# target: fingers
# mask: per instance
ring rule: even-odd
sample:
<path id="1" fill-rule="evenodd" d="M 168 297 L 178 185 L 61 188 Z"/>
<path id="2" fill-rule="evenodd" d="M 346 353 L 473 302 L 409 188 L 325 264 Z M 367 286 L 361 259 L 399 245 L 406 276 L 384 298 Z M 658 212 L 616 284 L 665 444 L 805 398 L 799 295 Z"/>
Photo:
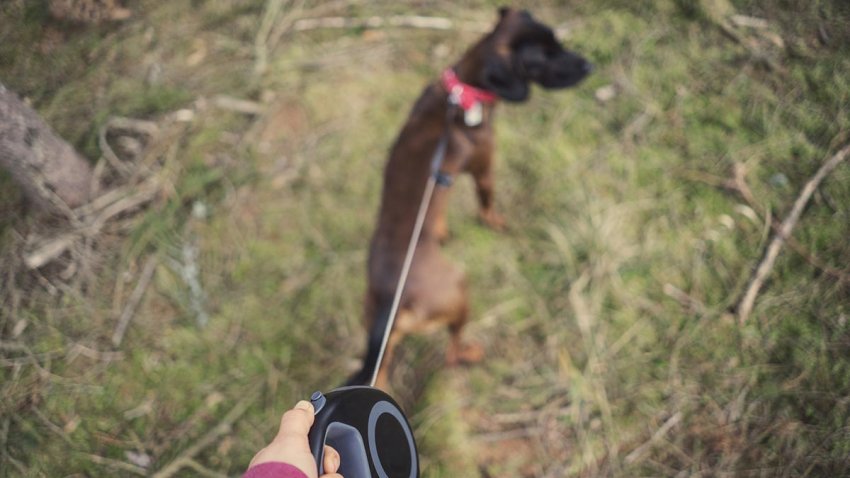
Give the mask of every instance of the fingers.
<path id="1" fill-rule="evenodd" d="M 282 417 L 280 427 L 277 438 L 282 438 L 288 436 L 301 436 L 306 437 L 314 420 L 314 409 L 310 402 L 302 400 L 297 403 L 294 408 L 286 412 Z"/>
<path id="2" fill-rule="evenodd" d="M 339 468 L 341 459 L 339 453 L 333 448 L 329 446 L 325 446 L 324 449 L 323 466 L 323 470 L 327 473 L 332 474 L 336 474 Z"/>
<path id="3" fill-rule="evenodd" d="M 289 463 L 304 472 L 308 477 L 317 478 L 317 467 L 309 448 L 308 433 L 314 421 L 314 414 L 313 407 L 308 401 L 301 401 L 285 413 L 280 422 L 280 428 L 276 436 L 269 445 L 262 449 L 254 458 L 249 466 L 253 466 L 268 462 L 278 462 Z"/>

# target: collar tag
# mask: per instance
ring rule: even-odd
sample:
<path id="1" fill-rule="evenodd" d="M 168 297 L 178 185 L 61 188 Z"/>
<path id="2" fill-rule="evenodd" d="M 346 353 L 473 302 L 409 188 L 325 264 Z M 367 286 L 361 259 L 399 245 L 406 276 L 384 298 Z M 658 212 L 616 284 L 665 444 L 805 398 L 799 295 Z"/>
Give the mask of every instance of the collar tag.
<path id="1" fill-rule="evenodd" d="M 480 125 L 483 119 L 483 109 L 482 105 L 480 101 L 475 101 L 469 108 L 464 110 L 464 123 L 470 127 L 474 127 Z"/>

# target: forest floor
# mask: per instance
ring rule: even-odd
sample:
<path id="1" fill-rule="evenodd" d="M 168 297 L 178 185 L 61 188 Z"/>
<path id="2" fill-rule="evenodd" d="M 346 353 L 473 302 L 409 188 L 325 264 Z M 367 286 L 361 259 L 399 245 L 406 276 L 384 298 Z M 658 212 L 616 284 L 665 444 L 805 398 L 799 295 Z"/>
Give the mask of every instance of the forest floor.
<path id="1" fill-rule="evenodd" d="M 535 2 L 534 15 L 557 29 L 565 45 L 592 60 L 595 72 L 576 88 L 558 92 L 535 89 L 528 104 L 497 106 L 496 202 L 510 229 L 500 234 L 478 224 L 472 182 L 460 179 L 452 192 L 446 253 L 468 272 L 473 316 L 467 335 L 485 345 L 487 357 L 477 366 L 453 369 L 442 367 L 447 334 L 411 338 L 401 346 L 393 373 L 393 390 L 414 424 L 424 477 L 689 476 L 848 476 L 850 470 L 850 160 L 831 171 L 807 203 L 745 317 L 739 306 L 768 247 L 817 169 L 850 141 L 850 10 L 844 1 L 746 0 L 659 1 Z M 386 153 L 420 91 L 495 22 L 497 4 L 488 1 L 432 2 L 263 0 L 127 1 L 133 16 L 119 23 L 80 27 L 50 20 L 44 2 L 0 2 L 0 81 L 31 103 L 54 129 L 102 169 L 124 200 L 97 229 L 73 230 L 37 216 L 7 177 L 0 177 L 0 476 L 239 476 L 254 453 L 272 438 L 282 411 L 315 390 L 333 388 L 355 369 L 366 345 L 361 313 L 368 242 L 374 226 Z M 68 238 L 60 255 L 32 268 L 47 239 Z M 431 27 L 408 24 L 412 14 L 440 18 Z M 341 27 L 310 19 L 349 18 Z"/>

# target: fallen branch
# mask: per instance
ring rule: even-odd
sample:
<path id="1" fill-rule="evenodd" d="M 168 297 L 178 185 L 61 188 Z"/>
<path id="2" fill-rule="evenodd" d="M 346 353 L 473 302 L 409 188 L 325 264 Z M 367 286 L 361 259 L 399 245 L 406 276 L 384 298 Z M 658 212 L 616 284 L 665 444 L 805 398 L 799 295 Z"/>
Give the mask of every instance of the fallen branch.
<path id="1" fill-rule="evenodd" d="M 75 231 L 42 241 L 34 246 L 30 251 L 24 254 L 24 264 L 30 269 L 37 269 L 53 261 L 74 245 L 77 239 L 81 237 L 91 237 L 97 234 L 107 221 L 120 214 L 134 209 L 154 199 L 159 190 L 159 180 L 154 176 L 143 183 L 129 188 L 119 188 L 95 199 L 89 204 L 75 210 L 76 217 L 89 216 L 82 220 Z"/>
<path id="2" fill-rule="evenodd" d="M 765 229 L 771 229 L 778 234 L 781 226 L 771 220 L 770 210 L 758 204 L 746 180 L 746 166 L 740 163 L 735 163 L 733 167 L 733 178 L 724 178 L 697 171 L 686 171 L 680 174 L 686 179 L 702 182 L 711 186 L 722 188 L 739 194 L 746 202 L 753 216 L 746 215 L 755 222 L 760 221 L 759 214 L 764 215 Z M 785 238 L 788 246 L 804 259 L 808 263 L 822 272 L 846 284 L 850 284 L 850 274 L 831 266 L 814 254 L 792 236 Z"/>
<path id="3" fill-rule="evenodd" d="M 844 283 L 850 283 L 850 275 L 843 272 L 830 266 L 813 254 L 791 236 L 785 238 L 789 246 L 810 264 Z M 759 208 L 753 194 L 746 181 L 746 167 L 740 163 L 736 163 L 734 169 L 734 179 L 732 180 L 733 188 L 737 190 L 752 208 L 757 209 Z M 764 210 L 763 214 L 768 218 L 766 220 L 771 228 L 779 235 L 781 227 L 770 220 L 769 211 Z"/>
<path id="4" fill-rule="evenodd" d="M 147 260 L 144 265 L 135 289 L 132 292 L 127 304 L 124 308 L 120 316 L 112 337 L 112 342 L 115 347 L 120 346 L 127 328 L 135 313 L 136 309 L 149 285 L 157 264 L 157 259 L 155 255 L 151 255 Z"/>
<path id="5" fill-rule="evenodd" d="M 168 478 L 176 475 L 184 466 L 191 466 L 195 456 L 210 445 L 220 437 L 230 432 L 235 423 L 247 410 L 250 405 L 256 398 L 259 389 L 255 389 L 244 396 L 215 427 L 210 430 L 196 442 L 184 450 L 179 456 L 152 475 L 152 478 Z"/>
<path id="6" fill-rule="evenodd" d="M 488 31 L 488 25 L 478 22 L 461 22 L 442 17 L 433 17 L 410 15 L 383 17 L 375 16 L 364 18 L 339 17 L 308 18 L 297 20 L 292 27 L 292 31 L 301 32 L 320 29 L 343 29 L 397 27 L 440 30 L 446 30 L 461 29 L 481 33 Z"/>
<path id="7" fill-rule="evenodd" d="M 758 266 L 754 275 L 742 299 L 736 308 L 739 322 L 742 325 L 748 318 L 752 310 L 757 296 L 764 282 L 772 270 L 783 244 L 791 234 L 809 200 L 826 176 L 830 174 L 846 157 L 850 150 L 850 145 L 847 145 L 823 164 L 812 178 L 806 183 L 794 204 L 791 212 L 782 224 L 767 248 L 764 257 Z"/>

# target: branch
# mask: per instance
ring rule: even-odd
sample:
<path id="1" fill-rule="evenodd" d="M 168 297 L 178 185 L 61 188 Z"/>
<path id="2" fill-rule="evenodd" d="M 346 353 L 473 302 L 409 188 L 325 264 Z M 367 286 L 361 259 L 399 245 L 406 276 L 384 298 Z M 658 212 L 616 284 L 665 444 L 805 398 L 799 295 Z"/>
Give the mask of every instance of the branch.
<path id="1" fill-rule="evenodd" d="M 758 267 L 744 295 L 737 308 L 739 323 L 744 324 L 752 311 L 757 296 L 764 282 L 772 270 L 783 244 L 790 236 L 809 200 L 820 184 L 846 157 L 850 150 L 850 145 L 847 145 L 823 164 L 812 178 L 807 182 L 794 204 L 791 212 L 782 224 L 766 250 L 765 255 Z"/>
<path id="2" fill-rule="evenodd" d="M 234 424 L 247 410 L 251 403 L 255 400 L 258 390 L 256 388 L 245 395 L 242 400 L 238 402 L 218 424 L 192 445 L 184 450 L 180 455 L 157 472 L 151 478 L 169 478 L 176 475 L 184 466 L 191 466 L 195 456 L 207 447 L 211 445 L 215 440 L 231 431 Z"/>
<path id="3" fill-rule="evenodd" d="M 143 297 L 152 278 L 157 264 L 157 259 L 155 255 L 150 256 L 144 265 L 137 284 L 130 297 L 127 304 L 123 310 L 119 319 L 112 337 L 113 346 L 117 347 L 120 346 L 127 328 L 135 313 L 137 307 Z"/>
<path id="4" fill-rule="evenodd" d="M 364 18 L 338 17 L 307 18 L 296 21 L 292 27 L 293 31 L 300 32 L 321 29 L 381 28 L 386 27 L 401 27 L 423 29 L 445 30 L 460 29 L 478 32 L 486 32 L 489 28 L 485 24 L 477 22 L 460 22 L 447 18 L 410 15 L 401 15 L 399 16 L 381 17 L 375 16 Z"/>
<path id="5" fill-rule="evenodd" d="M 82 236 L 90 237 L 98 233 L 107 222 L 117 215 L 127 212 L 153 200 L 158 192 L 160 184 L 158 178 L 152 177 L 143 183 L 134 186 L 118 188 L 109 192 L 76 210 L 76 217 L 86 216 L 74 231 L 38 242 L 24 254 L 24 263 L 30 269 L 37 269 L 61 256 L 67 250 L 72 247 L 77 239 Z"/>
<path id="6" fill-rule="evenodd" d="M 745 201 L 755 214 L 764 216 L 765 225 L 779 234 L 780 226 L 771 220 L 769 209 L 761 206 L 755 198 L 746 180 L 746 166 L 741 163 L 735 163 L 733 167 L 733 178 L 724 178 L 697 171 L 684 171 L 681 175 L 686 179 L 701 182 L 711 186 L 725 189 L 739 194 Z M 850 274 L 831 266 L 809 250 L 792 236 L 785 237 L 788 246 L 803 258 L 808 263 L 822 272 L 844 283 L 850 284 Z M 752 217 L 754 221 L 760 218 Z"/>

